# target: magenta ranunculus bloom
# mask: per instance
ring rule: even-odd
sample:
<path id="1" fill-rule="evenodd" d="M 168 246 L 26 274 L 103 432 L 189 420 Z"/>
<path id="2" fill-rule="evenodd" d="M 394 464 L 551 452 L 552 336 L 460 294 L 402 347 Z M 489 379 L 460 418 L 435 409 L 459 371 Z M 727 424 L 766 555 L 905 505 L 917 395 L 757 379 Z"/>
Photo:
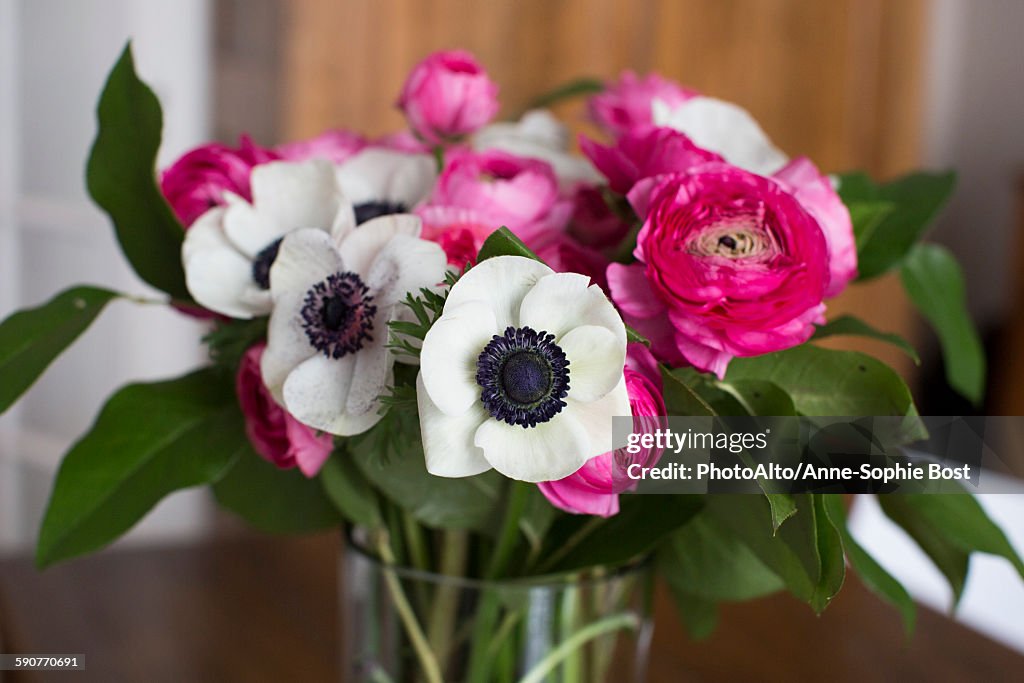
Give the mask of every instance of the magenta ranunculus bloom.
<path id="1" fill-rule="evenodd" d="M 478 152 L 460 149 L 451 151 L 446 165 L 430 198 L 417 212 L 428 227 L 423 235 L 429 239 L 430 227 L 440 229 L 444 218 L 480 227 L 488 234 L 505 225 L 528 244 L 539 244 L 552 233 L 565 231 L 572 209 L 571 200 L 560 198 L 558 181 L 551 166 L 542 160 L 525 158 L 497 150 Z M 448 211 L 440 212 L 438 207 L 444 207 Z"/>
<path id="2" fill-rule="evenodd" d="M 316 158 L 323 158 L 335 164 L 341 164 L 367 146 L 368 142 L 364 137 L 354 132 L 339 129 L 326 131 L 312 138 L 283 144 L 276 147 L 275 151 L 281 159 L 289 161 L 304 161 Z"/>
<path id="3" fill-rule="evenodd" d="M 812 214 L 776 181 L 723 164 L 710 164 L 687 173 L 641 180 L 629 194 L 631 204 L 644 221 L 634 253 L 639 262 L 631 265 L 612 264 L 608 269 L 609 289 L 625 320 L 651 341 L 656 356 L 673 364 L 687 363 L 722 377 L 732 357 L 753 356 L 788 348 L 808 340 L 815 324 L 824 322 L 822 301 L 830 279 L 827 243 L 822 230 Z"/>
<path id="4" fill-rule="evenodd" d="M 248 349 L 244 355 L 236 377 L 236 390 L 245 420 L 247 435 L 257 453 L 269 462 L 283 469 L 298 467 L 305 476 L 311 478 L 317 475 L 333 450 L 333 440 L 330 434 L 318 434 L 316 430 L 301 423 L 276 403 L 264 384 L 260 369 L 260 361 L 266 344 L 260 343 Z"/>
<path id="5" fill-rule="evenodd" d="M 607 249 L 617 247 L 628 234 L 631 226 L 624 218 L 616 213 L 609 205 L 605 195 L 606 189 L 590 185 L 580 185 L 573 193 L 573 211 L 569 229 L 570 234 L 582 245 L 597 249 Z"/>
<path id="6" fill-rule="evenodd" d="M 624 448 L 591 458 L 577 472 L 562 479 L 538 484 L 543 495 L 555 506 L 567 512 L 609 517 L 619 513 L 619 494 L 633 487 L 635 483 L 626 476 L 628 466 L 635 463 L 645 467 L 654 465 L 662 455 L 660 449 L 641 449 L 640 453 L 630 454 Z M 657 363 L 645 346 L 633 343 L 628 346 L 624 375 L 634 423 L 634 433 L 651 433 L 665 426 L 663 417 L 666 411 L 662 394 L 662 382 Z"/>
<path id="7" fill-rule="evenodd" d="M 622 73 L 618 81 L 608 85 L 605 91 L 590 98 L 589 103 L 590 116 L 597 124 L 613 137 L 617 137 L 635 128 L 652 125 L 653 121 L 652 106 L 655 99 L 660 100 L 672 108 L 697 95 L 697 91 L 686 88 L 677 83 L 655 74 L 639 77 L 632 71 L 627 70 Z"/>
<path id="8" fill-rule="evenodd" d="M 554 233 L 546 239 L 534 246 L 534 250 L 542 261 L 557 272 L 568 272 L 586 275 L 607 294 L 609 290 L 606 274 L 610 259 L 596 249 L 583 245 L 570 235 L 565 233 Z"/>
<path id="9" fill-rule="evenodd" d="M 470 134 L 488 123 L 496 114 L 499 108 L 497 97 L 498 87 L 470 53 L 460 50 L 435 52 L 416 65 L 406 80 L 397 104 L 405 115 L 413 131 L 430 144 L 438 144 Z"/>
<path id="10" fill-rule="evenodd" d="M 829 252 L 830 280 L 825 292 L 827 298 L 838 295 L 857 274 L 857 252 L 850 213 L 827 177 L 821 174 L 813 163 L 805 157 L 794 159 L 771 177 L 790 192 L 817 221 L 825 236 Z"/>
<path id="11" fill-rule="evenodd" d="M 278 159 L 276 152 L 259 147 L 243 134 L 237 149 L 220 144 L 209 144 L 198 147 L 185 154 L 161 174 L 160 189 L 178 218 L 186 229 L 201 215 L 211 208 L 226 204 L 224 192 L 228 191 L 251 201 L 249 177 L 254 166 Z"/>
<path id="12" fill-rule="evenodd" d="M 609 187 L 617 193 L 625 194 L 641 179 L 657 175 L 684 172 L 693 167 L 715 161 L 724 161 L 720 155 L 696 146 L 687 136 L 672 129 L 647 126 L 642 126 L 624 132 L 613 145 L 605 146 L 581 136 L 580 141 L 581 150 L 607 179 Z"/>

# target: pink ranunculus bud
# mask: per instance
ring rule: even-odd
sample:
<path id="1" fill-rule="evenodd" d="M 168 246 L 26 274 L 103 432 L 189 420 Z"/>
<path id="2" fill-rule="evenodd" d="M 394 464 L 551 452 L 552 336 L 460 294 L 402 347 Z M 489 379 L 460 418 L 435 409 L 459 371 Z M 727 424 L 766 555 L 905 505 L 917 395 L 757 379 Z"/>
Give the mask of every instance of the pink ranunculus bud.
<path id="1" fill-rule="evenodd" d="M 200 216 L 211 208 L 226 204 L 225 192 L 230 192 L 251 201 L 249 178 L 252 167 L 278 159 L 276 152 L 259 147 L 243 134 L 238 149 L 219 144 L 209 144 L 198 147 L 186 153 L 160 175 L 160 188 L 175 214 L 186 229 Z"/>
<path id="2" fill-rule="evenodd" d="M 685 173 L 651 178 L 638 182 L 629 194 L 630 203 L 645 222 L 638 235 L 635 265 L 610 264 L 607 275 L 613 298 L 627 323 L 651 340 L 654 354 L 672 364 L 686 363 L 723 377 L 731 357 L 760 355 L 801 344 L 811 336 L 814 324 L 824 322 L 822 301 L 830 279 L 828 246 L 816 218 L 776 181 L 724 164 L 708 164 Z"/>
<path id="3" fill-rule="evenodd" d="M 339 129 L 326 131 L 315 137 L 283 144 L 276 147 L 275 152 L 284 160 L 297 162 L 317 158 L 323 158 L 334 164 L 341 164 L 367 146 L 365 137 L 353 132 Z"/>
<path id="4" fill-rule="evenodd" d="M 332 452 L 333 442 L 330 434 L 318 434 L 316 430 L 301 423 L 276 403 L 264 384 L 260 369 L 260 362 L 265 346 L 263 342 L 248 349 L 242 359 L 236 378 L 236 390 L 245 421 L 247 435 L 256 452 L 267 461 L 283 469 L 298 467 L 307 478 L 316 476 Z"/>
<path id="5" fill-rule="evenodd" d="M 632 71 L 627 70 L 622 73 L 618 81 L 610 84 L 605 91 L 589 98 L 589 110 L 592 120 L 613 137 L 617 137 L 637 127 L 648 126 L 653 123 L 652 105 L 656 99 L 663 102 L 672 108 L 699 94 L 695 91 L 685 88 L 677 83 L 655 74 L 639 77 Z"/>
<path id="6" fill-rule="evenodd" d="M 488 123 L 497 113 L 499 106 L 497 98 L 498 87 L 470 53 L 460 50 L 435 52 L 416 65 L 406 80 L 397 104 L 406 117 L 412 130 L 427 142 L 435 145 L 470 134 Z"/>
<path id="7" fill-rule="evenodd" d="M 538 484 L 543 495 L 556 507 L 571 513 L 611 517 L 619 512 L 619 494 L 633 487 L 636 483 L 627 477 L 628 467 L 634 463 L 646 468 L 657 463 L 661 456 L 661 450 L 641 448 L 639 453 L 630 453 L 624 448 L 597 456 L 586 462 L 577 472 L 562 479 Z M 663 426 L 666 410 L 662 393 L 662 383 L 657 363 L 643 344 L 632 343 L 628 346 L 624 379 L 629 397 L 634 433 L 652 433 Z"/>

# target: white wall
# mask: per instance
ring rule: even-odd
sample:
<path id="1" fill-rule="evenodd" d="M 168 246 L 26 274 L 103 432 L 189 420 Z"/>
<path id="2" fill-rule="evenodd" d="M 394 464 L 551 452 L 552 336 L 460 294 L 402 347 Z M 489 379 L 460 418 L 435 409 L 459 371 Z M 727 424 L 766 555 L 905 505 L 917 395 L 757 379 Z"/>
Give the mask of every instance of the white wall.
<path id="1" fill-rule="evenodd" d="M 928 166 L 955 168 L 959 174 L 958 189 L 933 236 L 954 248 L 966 271 L 971 309 L 983 325 L 997 323 L 1006 312 L 1015 279 L 1024 276 L 1011 271 L 1016 244 L 1024 237 L 1017 228 L 1017 183 L 1024 174 L 1024 2 L 1018 0 L 933 0 L 933 7 L 924 126 Z"/>
<path id="2" fill-rule="evenodd" d="M 208 0 L 0 0 L 0 285 L 0 318 L 18 308 L 42 302 L 69 285 L 85 281 L 135 293 L 150 291 L 127 267 L 105 216 L 87 199 L 82 171 L 95 128 L 94 106 L 106 75 L 127 40 L 131 36 L 140 75 L 151 84 L 164 105 L 165 130 L 162 165 L 208 137 L 210 53 Z M 59 457 L 73 438 L 87 429 L 104 400 L 116 387 L 130 381 L 174 376 L 201 362 L 198 324 L 166 309 L 116 302 L 0 423 L 0 547 L 32 542 Z M 208 512 L 204 495 L 188 493 L 171 498 L 133 536 L 139 540 L 191 533 L 202 526 Z"/>

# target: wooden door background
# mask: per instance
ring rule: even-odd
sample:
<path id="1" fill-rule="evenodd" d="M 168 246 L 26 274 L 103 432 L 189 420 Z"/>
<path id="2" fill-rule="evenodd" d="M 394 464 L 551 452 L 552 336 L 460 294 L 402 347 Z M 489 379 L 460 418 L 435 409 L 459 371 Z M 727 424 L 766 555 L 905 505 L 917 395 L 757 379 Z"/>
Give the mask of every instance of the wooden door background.
<path id="1" fill-rule="evenodd" d="M 217 0 L 217 132 L 228 139 L 247 129 L 264 143 L 313 135 L 328 127 L 349 127 L 377 135 L 403 126 L 393 104 L 409 67 L 435 48 L 463 47 L 475 53 L 501 87 L 502 115 L 515 116 L 534 95 L 580 75 L 614 78 L 621 70 L 655 71 L 713 96 L 736 102 L 750 110 L 776 143 L 790 155 L 807 154 L 827 171 L 861 168 L 883 179 L 914 167 L 919 157 L 923 101 L 922 68 L 928 0 L 293 0 Z M 829 311 L 858 311 L 880 327 L 913 337 L 917 326 L 896 283 L 890 278 L 850 289 Z M 858 340 L 855 345 L 883 357 L 909 375 L 913 369 L 897 351 Z M 558 113 L 577 130 L 587 130 L 580 103 L 560 107 Z"/>

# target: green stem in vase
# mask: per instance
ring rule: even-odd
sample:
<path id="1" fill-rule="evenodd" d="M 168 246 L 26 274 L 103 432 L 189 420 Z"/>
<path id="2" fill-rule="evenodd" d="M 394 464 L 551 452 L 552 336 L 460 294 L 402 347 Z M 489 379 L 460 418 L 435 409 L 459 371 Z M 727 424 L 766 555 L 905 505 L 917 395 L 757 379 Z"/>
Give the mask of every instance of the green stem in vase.
<path id="1" fill-rule="evenodd" d="M 444 683 L 440 668 L 435 656 L 431 650 L 402 587 L 399 578 L 390 566 L 383 566 L 382 571 L 391 597 L 416 654 L 426 680 L 430 683 Z M 380 535 L 377 540 L 377 548 L 381 558 L 386 565 L 393 565 L 395 559 L 386 536 Z"/>
<path id="2" fill-rule="evenodd" d="M 428 640 L 437 657 L 444 663 L 450 653 L 455 624 L 455 619 L 460 587 L 452 582 L 446 582 L 442 579 L 437 588 L 431 607 L 428 628 Z M 464 574 L 468 547 L 467 533 L 463 531 L 444 531 L 441 537 L 441 544 L 439 573 L 443 576 L 460 576 Z"/>
<path id="3" fill-rule="evenodd" d="M 640 620 L 635 614 L 623 613 L 608 617 L 582 628 L 555 648 L 529 672 L 518 683 L 540 683 L 561 663 L 582 647 L 589 641 L 621 629 L 635 630 L 639 628 Z"/>
<path id="4" fill-rule="evenodd" d="M 492 579 L 501 578 L 506 571 L 509 563 L 518 541 L 520 520 L 525 507 L 529 490 L 527 484 L 517 481 L 512 481 L 506 510 L 507 510 L 497 544 L 486 574 L 487 578 Z"/>

